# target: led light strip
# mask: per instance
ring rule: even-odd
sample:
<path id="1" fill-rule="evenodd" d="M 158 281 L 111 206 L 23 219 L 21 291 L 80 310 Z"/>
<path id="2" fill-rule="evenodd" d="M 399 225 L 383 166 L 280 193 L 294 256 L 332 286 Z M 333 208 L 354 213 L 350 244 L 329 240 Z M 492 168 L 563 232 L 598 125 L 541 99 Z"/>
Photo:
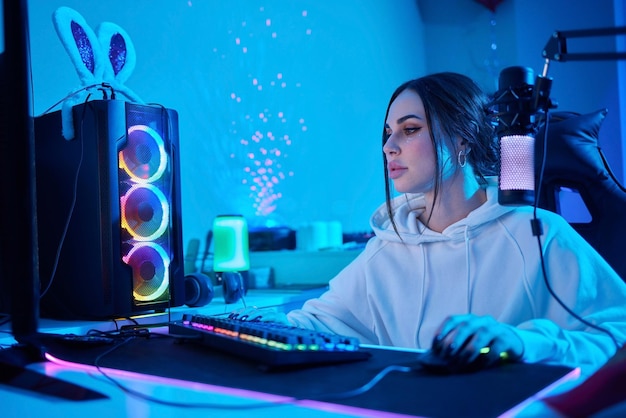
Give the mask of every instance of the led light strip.
<path id="1" fill-rule="evenodd" d="M 163 192 L 153 185 L 145 184 L 135 184 L 120 198 L 121 208 L 121 224 L 131 235 L 136 241 L 152 241 L 161 236 L 167 229 L 169 222 L 169 205 Z M 153 223 L 158 223 L 157 228 L 152 228 L 153 232 L 147 235 L 140 233 L 141 228 L 149 223 L 152 224 L 151 220 L 142 221 L 140 216 L 130 216 L 129 209 L 137 210 L 140 204 L 146 203 L 153 204 L 154 212 L 158 212 L 160 208 L 161 214 L 160 219 Z M 146 193 L 148 196 L 140 196 L 140 198 L 135 198 L 142 193 Z M 151 200 L 146 198 L 151 196 Z"/>
<path id="2" fill-rule="evenodd" d="M 142 286 L 133 285 L 133 294 L 136 301 L 146 302 L 156 300 L 165 293 L 169 285 L 169 265 L 170 261 L 168 256 L 162 247 L 155 243 L 150 242 L 139 244 L 132 248 L 126 256 L 122 257 L 123 261 L 133 269 L 133 277 L 139 277 L 138 270 L 141 266 L 134 263 L 133 257 L 136 253 L 148 250 L 153 257 L 146 257 L 145 254 L 141 254 L 140 262 L 143 263 L 150 260 L 155 268 L 155 273 L 161 281 L 156 290 L 148 295 L 141 295 L 137 290 Z"/>
<path id="3" fill-rule="evenodd" d="M 148 126 L 142 125 L 133 125 L 128 130 L 128 146 L 119 152 L 119 165 L 129 176 L 134 181 L 138 183 L 149 183 L 153 182 L 161 177 L 167 168 L 167 155 L 165 151 L 164 141 L 158 132 Z M 149 158 L 145 161 L 142 160 L 136 161 L 139 153 L 135 152 L 143 147 L 143 153 Z M 154 160 L 153 155 L 158 154 L 158 163 L 155 170 L 155 165 L 151 164 Z M 145 139 L 147 135 L 151 141 Z"/>

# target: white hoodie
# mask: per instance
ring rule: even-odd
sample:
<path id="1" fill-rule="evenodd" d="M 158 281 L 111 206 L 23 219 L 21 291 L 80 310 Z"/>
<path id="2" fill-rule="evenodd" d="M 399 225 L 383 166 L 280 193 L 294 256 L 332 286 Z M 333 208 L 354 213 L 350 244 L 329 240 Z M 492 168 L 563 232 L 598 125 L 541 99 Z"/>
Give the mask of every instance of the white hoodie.
<path id="1" fill-rule="evenodd" d="M 394 217 L 401 239 L 392 228 L 384 203 L 372 216 L 371 225 L 375 234 L 361 254 L 329 282 L 329 290 L 318 298 L 307 301 L 301 309 L 289 312 L 287 318 L 293 325 L 357 337 L 363 343 L 412 348 L 430 348 L 435 331 L 447 316 L 458 314 L 490 315 L 501 322 L 513 326 L 524 343 L 524 361 L 555 363 L 571 366 L 599 366 L 616 352 L 615 344 L 607 334 L 587 326 L 567 312 L 548 291 L 542 271 L 538 240 L 531 232 L 532 207 L 507 207 L 497 204 L 497 187 L 487 187 L 487 202 L 440 233 L 427 229 L 417 218 L 425 206 L 423 195 L 403 195 L 394 199 Z M 626 337 L 626 285 L 600 255 L 559 215 L 538 208 L 537 213 L 543 227 L 541 244 L 548 280 L 555 293 L 568 307 L 587 321 L 609 330 L 622 345 Z"/>

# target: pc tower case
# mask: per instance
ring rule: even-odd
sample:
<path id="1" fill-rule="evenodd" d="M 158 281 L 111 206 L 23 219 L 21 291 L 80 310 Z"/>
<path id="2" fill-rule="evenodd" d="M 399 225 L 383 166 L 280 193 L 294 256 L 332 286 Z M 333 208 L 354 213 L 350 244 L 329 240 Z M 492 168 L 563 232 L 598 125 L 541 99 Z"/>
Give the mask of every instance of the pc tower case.
<path id="1" fill-rule="evenodd" d="M 99 319 L 131 316 L 143 312 L 161 311 L 184 304 L 184 264 L 182 252 L 182 234 L 178 145 L 178 116 L 175 110 L 114 100 L 94 100 L 73 107 L 72 112 L 75 137 L 67 141 L 62 135 L 62 112 L 58 111 L 35 118 L 35 139 L 37 206 L 41 287 L 41 316 L 62 319 Z"/>

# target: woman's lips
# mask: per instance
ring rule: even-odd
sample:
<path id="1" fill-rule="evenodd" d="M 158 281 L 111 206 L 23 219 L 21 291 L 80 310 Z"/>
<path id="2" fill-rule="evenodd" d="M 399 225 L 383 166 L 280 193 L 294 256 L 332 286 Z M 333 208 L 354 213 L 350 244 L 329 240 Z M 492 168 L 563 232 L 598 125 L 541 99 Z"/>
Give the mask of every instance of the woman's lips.
<path id="1" fill-rule="evenodd" d="M 397 163 L 393 162 L 389 162 L 388 165 L 388 170 L 389 178 L 394 179 L 395 179 L 401 176 L 407 169 L 407 168 L 402 166 Z"/>

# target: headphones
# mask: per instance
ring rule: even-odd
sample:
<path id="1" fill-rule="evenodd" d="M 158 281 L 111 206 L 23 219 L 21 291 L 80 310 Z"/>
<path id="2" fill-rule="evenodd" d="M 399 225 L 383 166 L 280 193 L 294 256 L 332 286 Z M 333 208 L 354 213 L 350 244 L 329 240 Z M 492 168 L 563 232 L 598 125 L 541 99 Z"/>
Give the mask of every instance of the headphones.
<path id="1" fill-rule="evenodd" d="M 245 295 L 246 291 L 245 281 L 244 275 L 247 275 L 247 272 L 238 272 L 227 272 L 217 273 L 217 280 L 222 282 L 224 297 L 226 304 L 234 303 L 240 300 Z"/>
<path id="2" fill-rule="evenodd" d="M 190 307 L 201 307 L 209 304 L 212 300 L 215 294 L 213 283 L 210 277 L 205 274 L 196 272 L 185 276 L 185 304 Z M 222 283 L 224 299 L 226 304 L 231 304 L 237 302 L 245 295 L 247 290 L 245 285 L 248 272 L 226 272 L 216 273 L 216 278 L 218 283 Z"/>
<path id="3" fill-rule="evenodd" d="M 214 290 L 212 282 L 209 276 L 201 273 L 192 273 L 184 276 L 185 296 L 185 304 L 190 307 L 199 307 L 204 306 L 211 302 L 214 296 Z"/>

